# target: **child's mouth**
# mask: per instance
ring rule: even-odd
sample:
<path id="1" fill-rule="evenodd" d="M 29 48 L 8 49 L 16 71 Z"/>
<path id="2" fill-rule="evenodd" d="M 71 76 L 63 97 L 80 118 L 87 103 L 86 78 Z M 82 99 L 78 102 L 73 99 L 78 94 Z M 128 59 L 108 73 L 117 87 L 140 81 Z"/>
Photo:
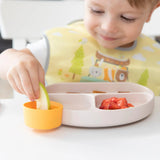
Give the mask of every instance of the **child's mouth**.
<path id="1" fill-rule="evenodd" d="M 100 36 L 101 38 L 106 41 L 115 41 L 117 38 L 107 36 L 101 35 Z"/>

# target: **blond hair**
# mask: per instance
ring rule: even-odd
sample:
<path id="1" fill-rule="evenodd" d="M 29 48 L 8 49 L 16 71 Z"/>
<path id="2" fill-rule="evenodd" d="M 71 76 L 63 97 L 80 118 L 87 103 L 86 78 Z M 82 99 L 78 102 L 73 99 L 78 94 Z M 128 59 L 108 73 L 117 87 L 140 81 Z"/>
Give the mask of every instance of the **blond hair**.
<path id="1" fill-rule="evenodd" d="M 152 7 L 153 6 L 154 6 L 159 3 L 157 2 L 160 2 L 160 0 L 128 0 L 129 4 L 133 7 L 142 8 L 140 7 L 145 7 L 146 5 L 146 4 L 150 3 Z"/>

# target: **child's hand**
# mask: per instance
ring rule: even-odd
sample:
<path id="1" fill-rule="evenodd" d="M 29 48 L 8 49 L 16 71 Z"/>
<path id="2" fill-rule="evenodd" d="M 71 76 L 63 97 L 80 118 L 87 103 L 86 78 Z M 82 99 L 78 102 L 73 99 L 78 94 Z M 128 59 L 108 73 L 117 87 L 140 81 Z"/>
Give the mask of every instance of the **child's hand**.
<path id="1" fill-rule="evenodd" d="M 18 92 L 22 94 L 25 94 L 30 100 L 34 100 L 38 98 L 39 98 L 39 82 L 43 83 L 44 85 L 44 78 L 45 74 L 43 69 L 41 65 L 38 61 L 31 53 L 28 49 L 26 49 L 19 51 L 13 49 L 9 49 L 5 51 L 0 55 L 0 67 L 2 70 L 0 71 L 0 75 L 9 81 L 10 85 Z"/>

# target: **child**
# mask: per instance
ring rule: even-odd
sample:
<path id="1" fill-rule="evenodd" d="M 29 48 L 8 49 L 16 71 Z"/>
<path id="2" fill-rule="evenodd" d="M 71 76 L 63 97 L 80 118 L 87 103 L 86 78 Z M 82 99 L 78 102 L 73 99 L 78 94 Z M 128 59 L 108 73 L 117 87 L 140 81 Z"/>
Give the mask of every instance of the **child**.
<path id="1" fill-rule="evenodd" d="M 46 71 L 46 79 L 49 84 L 60 82 L 76 82 L 80 81 L 82 82 L 87 81 L 124 82 L 128 81 L 138 83 L 146 86 L 153 90 L 156 96 L 160 94 L 160 81 L 158 76 L 160 75 L 160 45 L 150 38 L 140 34 L 143 27 L 144 23 L 149 21 L 153 11 L 158 7 L 160 3 L 159 0 L 85 0 L 85 12 L 84 21 L 77 22 L 64 27 L 51 29 L 46 32 L 44 38 L 38 42 L 29 45 L 24 49 L 19 51 L 14 49 L 9 49 L 3 52 L 0 56 L 0 76 L 8 80 L 12 87 L 18 92 L 27 95 L 31 101 L 39 98 L 39 82 L 45 83 L 44 76 Z"/>

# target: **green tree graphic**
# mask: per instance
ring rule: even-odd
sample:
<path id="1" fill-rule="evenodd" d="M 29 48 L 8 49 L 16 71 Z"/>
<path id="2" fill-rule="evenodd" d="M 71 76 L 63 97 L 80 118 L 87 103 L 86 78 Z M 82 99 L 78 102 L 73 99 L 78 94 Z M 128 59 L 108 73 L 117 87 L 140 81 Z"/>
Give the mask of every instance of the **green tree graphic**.
<path id="1" fill-rule="evenodd" d="M 145 71 L 144 69 L 144 71 L 141 75 L 141 76 L 137 83 L 142 85 L 147 86 L 147 82 L 149 77 L 149 73 L 147 68 Z"/>
<path id="2" fill-rule="evenodd" d="M 83 46 L 82 45 L 76 50 L 75 55 L 71 62 L 72 64 L 72 65 L 69 70 L 69 72 L 73 73 L 73 75 L 72 79 L 74 79 L 76 74 L 77 74 L 81 75 L 82 71 L 83 62 L 84 54 Z"/>

